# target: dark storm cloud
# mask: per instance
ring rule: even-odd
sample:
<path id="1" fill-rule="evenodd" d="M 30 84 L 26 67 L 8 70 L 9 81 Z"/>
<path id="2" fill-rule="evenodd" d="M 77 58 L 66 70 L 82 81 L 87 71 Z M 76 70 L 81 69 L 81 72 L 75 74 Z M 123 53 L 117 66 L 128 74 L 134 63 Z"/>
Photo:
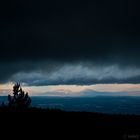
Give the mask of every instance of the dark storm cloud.
<path id="1" fill-rule="evenodd" d="M 8 0 L 8 1 L 1 2 L 0 13 L 0 81 L 4 82 L 10 79 L 14 75 L 21 72 L 32 72 L 40 70 L 49 72 L 59 70 L 63 65 L 70 64 L 70 65 L 82 63 L 88 63 L 88 67 L 91 65 L 100 66 L 117 65 L 121 68 L 125 67 L 140 68 L 140 54 L 139 56 L 140 48 L 140 14 L 139 3 L 127 0 L 127 1 L 122 0 L 114 1 L 109 0 L 105 1 L 99 0 L 91 1 L 85 0 L 87 1 L 44 1 L 42 0 L 38 1 L 34 0 L 25 1 L 27 0 L 12 1 Z M 71 79 L 71 82 L 61 82 L 57 81 L 54 83 L 79 83 L 80 79 Z M 135 81 L 130 79 L 123 82 Z M 139 83 L 139 78 L 135 78 Z M 87 80 L 86 83 L 90 83 L 90 81 Z M 116 81 L 121 82 L 118 78 Z M 110 81 L 113 81 L 112 77 Z"/>

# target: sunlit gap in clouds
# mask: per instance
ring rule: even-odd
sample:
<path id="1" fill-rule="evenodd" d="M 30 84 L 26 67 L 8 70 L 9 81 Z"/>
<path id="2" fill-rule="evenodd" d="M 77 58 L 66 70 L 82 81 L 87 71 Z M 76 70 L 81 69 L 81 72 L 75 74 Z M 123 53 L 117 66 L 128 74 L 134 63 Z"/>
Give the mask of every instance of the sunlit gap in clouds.
<path id="1" fill-rule="evenodd" d="M 27 92 L 32 96 L 61 96 L 59 97 L 68 96 L 96 96 L 100 95 L 107 96 L 140 96 L 140 84 L 104 84 L 86 85 L 81 86 L 79 85 L 61 85 L 37 86 L 27 86 L 23 84 L 22 85 L 23 89 Z M 12 88 L 14 84 L 15 83 L 7 83 L 5 84 L 1 84 L 0 87 L 0 95 L 2 96 L 6 95 L 10 93 L 12 93 Z"/>

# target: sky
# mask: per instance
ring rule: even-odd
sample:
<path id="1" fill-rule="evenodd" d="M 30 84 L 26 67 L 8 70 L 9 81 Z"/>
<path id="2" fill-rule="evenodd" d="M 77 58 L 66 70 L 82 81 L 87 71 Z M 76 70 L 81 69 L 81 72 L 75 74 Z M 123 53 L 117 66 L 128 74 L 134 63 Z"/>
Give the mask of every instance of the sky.
<path id="1" fill-rule="evenodd" d="M 15 82 L 19 82 L 33 95 L 45 95 L 45 93 L 49 95 L 80 95 L 88 95 L 96 92 L 96 94 L 101 94 L 101 92 L 110 92 L 112 95 L 115 90 L 115 95 L 123 95 L 122 92 L 126 92 L 130 95 L 139 95 L 140 87 L 140 30 L 140 10 L 138 1 L 122 0 L 77 0 L 73 1 L 55 0 L 48 1 L 40 0 L 41 1 L 33 0 L 7 0 L 0 2 L 0 91 L 1 95 L 6 94 Z"/>

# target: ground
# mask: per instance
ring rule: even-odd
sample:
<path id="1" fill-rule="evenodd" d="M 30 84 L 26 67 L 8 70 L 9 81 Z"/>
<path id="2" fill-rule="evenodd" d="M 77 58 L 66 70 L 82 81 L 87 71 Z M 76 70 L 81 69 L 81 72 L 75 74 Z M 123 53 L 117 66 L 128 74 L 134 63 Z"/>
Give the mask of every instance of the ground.
<path id="1" fill-rule="evenodd" d="M 39 136 L 40 138 L 41 139 L 49 137 L 52 139 L 55 137 L 58 139 L 64 138 L 67 139 L 71 138 L 72 139 L 76 137 L 80 138 L 89 139 L 98 139 L 102 138 L 111 139 L 140 139 L 140 116 L 128 115 L 111 115 L 98 113 L 76 112 L 66 112 L 59 110 L 46 110 L 40 109 L 32 108 L 25 111 L 16 112 L 10 111 L 12 112 L 4 111 L 6 112 L 1 112 L 0 119 L 2 120 L 0 124 L 4 123 L 4 125 L 2 126 L 6 126 L 6 130 L 9 127 L 11 131 L 15 130 L 20 133 L 21 133 L 23 128 L 24 128 L 25 133 L 26 131 L 34 137 L 35 135 L 35 137 Z M 3 128 L 4 131 L 4 127 L 1 128 Z"/>

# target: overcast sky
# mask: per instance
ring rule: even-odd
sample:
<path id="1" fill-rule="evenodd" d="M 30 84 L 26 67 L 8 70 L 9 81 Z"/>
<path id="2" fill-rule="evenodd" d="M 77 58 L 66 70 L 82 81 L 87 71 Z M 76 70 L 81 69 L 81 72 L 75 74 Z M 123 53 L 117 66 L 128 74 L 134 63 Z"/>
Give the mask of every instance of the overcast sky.
<path id="1" fill-rule="evenodd" d="M 112 84 L 116 83 L 121 84 L 136 84 L 140 83 L 140 13 L 139 2 L 127 0 L 73 0 L 68 1 L 64 0 L 53 0 L 49 1 L 41 0 L 17 0 L 19 1 L 11 0 L 3 0 L 0 5 L 0 83 L 3 84 L 10 82 L 22 82 L 28 86 L 66 85 L 80 85 L 107 84 Z"/>

